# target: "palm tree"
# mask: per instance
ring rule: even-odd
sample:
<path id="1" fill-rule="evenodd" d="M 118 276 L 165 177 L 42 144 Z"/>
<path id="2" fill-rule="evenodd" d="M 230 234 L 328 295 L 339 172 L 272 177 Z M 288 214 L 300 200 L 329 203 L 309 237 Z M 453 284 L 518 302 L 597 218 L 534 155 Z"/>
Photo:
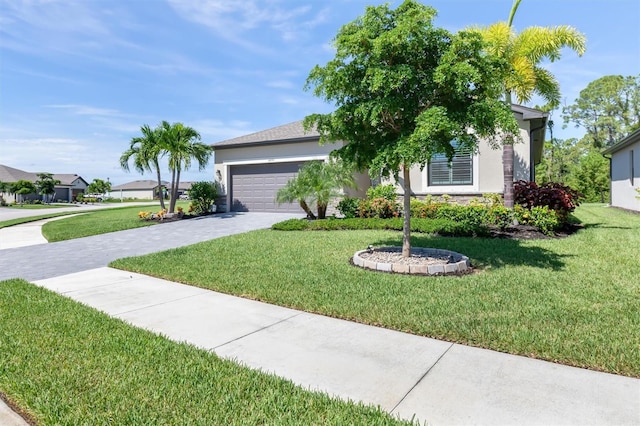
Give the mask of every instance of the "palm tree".
<path id="1" fill-rule="evenodd" d="M 159 194 L 161 208 L 165 209 L 164 199 L 162 191 L 162 183 L 159 162 L 159 158 L 164 155 L 164 151 L 161 138 L 158 129 L 152 129 L 146 124 L 141 127 L 142 136 L 133 138 L 130 143 L 130 147 L 120 156 L 120 165 L 125 171 L 129 171 L 129 162 L 132 158 L 135 170 L 142 174 L 146 171 L 152 172 L 156 171 Z"/>
<path id="2" fill-rule="evenodd" d="M 200 171 L 204 170 L 212 154 L 212 148 L 204 143 L 200 142 L 201 137 L 199 133 L 191 127 L 185 126 L 181 123 L 175 123 L 171 124 L 164 120 L 159 127 L 160 137 L 162 141 L 162 145 L 168 154 L 168 165 L 172 173 L 171 188 L 171 195 L 169 213 L 174 213 L 176 202 L 178 198 L 178 190 L 181 171 L 190 169 L 192 158 L 198 163 Z"/>
<path id="3" fill-rule="evenodd" d="M 286 185 L 277 192 L 276 201 L 279 204 L 298 201 L 301 207 L 310 219 L 315 219 L 316 217 L 309 207 L 308 202 L 315 201 L 317 210 L 317 219 L 325 219 L 328 205 L 332 198 L 342 195 L 341 190 L 346 187 L 355 187 L 355 182 L 352 170 L 339 161 L 332 160 L 328 162 L 320 161 L 313 161 L 306 164 L 301 168 L 297 176 L 289 181 Z"/>
<path id="4" fill-rule="evenodd" d="M 500 22 L 479 30 L 487 44 L 487 52 L 503 58 L 511 65 L 511 71 L 507 76 L 504 82 L 506 104 L 511 105 L 513 94 L 519 102 L 529 102 L 534 94 L 541 96 L 553 109 L 560 103 L 560 94 L 559 83 L 549 71 L 538 66 L 544 60 L 555 61 L 561 57 L 561 50 L 566 47 L 572 49 L 580 56 L 585 52 L 586 37 L 572 26 L 542 27 L 535 26 L 524 29 L 518 34 L 512 29 L 512 22 L 521 0 L 514 0 L 507 22 Z M 514 160 L 513 135 L 506 138 L 503 147 L 504 201 L 505 207 L 513 207 L 514 202 L 513 169 Z"/>

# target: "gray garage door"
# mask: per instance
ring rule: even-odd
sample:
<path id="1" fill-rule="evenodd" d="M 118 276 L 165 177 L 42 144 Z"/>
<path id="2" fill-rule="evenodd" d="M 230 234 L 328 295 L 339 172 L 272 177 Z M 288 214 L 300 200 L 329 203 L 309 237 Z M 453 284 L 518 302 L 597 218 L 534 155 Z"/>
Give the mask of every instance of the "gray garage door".
<path id="1" fill-rule="evenodd" d="M 230 166 L 232 211 L 280 212 L 286 212 L 301 213 L 302 211 L 298 203 L 285 204 L 279 205 L 275 202 L 276 192 L 292 178 L 297 175 L 298 170 L 303 163 L 281 163 L 246 165 Z"/>

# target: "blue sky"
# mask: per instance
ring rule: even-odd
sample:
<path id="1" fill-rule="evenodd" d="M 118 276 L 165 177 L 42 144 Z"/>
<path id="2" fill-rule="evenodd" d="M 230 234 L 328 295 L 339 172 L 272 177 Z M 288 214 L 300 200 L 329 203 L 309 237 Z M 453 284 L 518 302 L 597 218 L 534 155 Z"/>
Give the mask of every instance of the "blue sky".
<path id="1" fill-rule="evenodd" d="M 340 27 L 363 13 L 366 5 L 379 3 L 365 0 L 0 0 L 0 164 L 34 172 L 77 173 L 89 181 L 95 178 L 108 179 L 115 184 L 154 176 L 122 172 L 118 159 L 143 124 L 154 126 L 162 120 L 182 122 L 198 130 L 207 144 L 295 121 L 313 112 L 328 112 L 333 108 L 303 91 L 304 82 L 313 65 L 324 64 L 333 57 L 331 41 Z M 513 23 L 517 30 L 530 26 L 572 25 L 587 36 L 587 52 L 581 58 L 567 50 L 560 61 L 546 65 L 559 81 L 565 102 L 570 105 L 588 83 L 607 74 L 635 75 L 640 73 L 640 1 L 634 0 L 523 0 Z M 454 31 L 476 24 L 485 25 L 507 18 L 512 0 L 433 0 L 425 3 L 439 10 L 435 25 Z M 584 131 L 572 127 L 562 130 L 560 114 L 555 112 L 556 137 L 580 137 Z M 213 160 L 204 173 L 194 169 L 182 175 L 184 180 L 213 180 Z"/>

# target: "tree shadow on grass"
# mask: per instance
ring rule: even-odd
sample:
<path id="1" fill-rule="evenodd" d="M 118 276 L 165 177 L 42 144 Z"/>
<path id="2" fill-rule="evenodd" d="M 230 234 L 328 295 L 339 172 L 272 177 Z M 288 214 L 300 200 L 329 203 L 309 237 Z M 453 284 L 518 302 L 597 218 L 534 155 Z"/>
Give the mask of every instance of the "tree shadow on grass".
<path id="1" fill-rule="evenodd" d="M 413 234 L 411 238 L 412 247 L 436 248 L 454 251 L 470 257 L 473 267 L 496 269 L 507 266 L 528 266 L 557 271 L 563 269 L 566 264 L 565 260 L 573 255 L 560 254 L 544 248 L 530 245 L 524 245 L 522 240 L 494 238 L 468 238 L 456 237 L 424 236 Z M 388 246 L 401 246 L 402 242 L 400 236 L 396 238 L 382 239 L 372 243 L 375 247 Z"/>

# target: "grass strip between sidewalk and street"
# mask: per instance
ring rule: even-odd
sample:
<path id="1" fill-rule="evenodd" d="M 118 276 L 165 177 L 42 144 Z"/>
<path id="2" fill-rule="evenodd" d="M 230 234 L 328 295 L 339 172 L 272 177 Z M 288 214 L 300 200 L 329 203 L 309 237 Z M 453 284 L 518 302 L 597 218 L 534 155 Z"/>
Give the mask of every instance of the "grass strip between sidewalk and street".
<path id="1" fill-rule="evenodd" d="M 469 256 L 478 272 L 463 276 L 430 277 L 383 273 L 354 267 L 349 262 L 355 251 L 374 246 L 401 245 L 401 233 L 390 231 L 290 231 L 260 230 L 139 257 L 116 260 L 111 266 L 283 306 L 454 342 L 596 370 L 640 378 L 640 273 L 640 216 L 599 205 L 584 205 L 574 212 L 586 227 L 568 238 L 539 240 L 444 237 L 413 233 L 413 246 L 449 249 Z"/>
<path id="2" fill-rule="evenodd" d="M 275 424 L 372 425 L 407 424 L 376 408 L 339 400 L 320 393 L 307 391 L 286 380 L 247 368 L 190 345 L 173 342 L 150 332 L 135 328 L 93 309 L 21 280 L 0 281 L 0 391 L 10 403 L 29 415 L 31 421 L 38 424 L 200 424 L 217 425 Z"/>

